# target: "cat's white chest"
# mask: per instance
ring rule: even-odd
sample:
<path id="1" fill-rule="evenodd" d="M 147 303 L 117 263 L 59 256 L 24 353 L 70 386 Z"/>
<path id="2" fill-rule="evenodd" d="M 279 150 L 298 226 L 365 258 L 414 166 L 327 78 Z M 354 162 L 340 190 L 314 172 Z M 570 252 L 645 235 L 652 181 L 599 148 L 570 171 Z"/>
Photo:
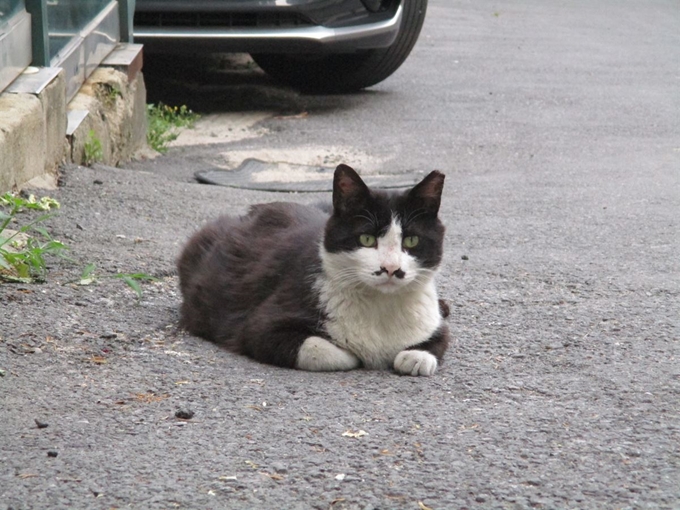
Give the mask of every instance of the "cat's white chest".
<path id="1" fill-rule="evenodd" d="M 385 294 L 355 289 L 337 289 L 327 282 L 320 282 L 319 288 L 321 303 L 327 315 L 326 330 L 335 344 L 354 353 L 367 368 L 386 368 L 391 367 L 397 354 L 404 349 L 427 341 L 440 326 L 441 322 L 437 295 L 434 282 L 430 282 L 410 292 L 395 294 Z"/>

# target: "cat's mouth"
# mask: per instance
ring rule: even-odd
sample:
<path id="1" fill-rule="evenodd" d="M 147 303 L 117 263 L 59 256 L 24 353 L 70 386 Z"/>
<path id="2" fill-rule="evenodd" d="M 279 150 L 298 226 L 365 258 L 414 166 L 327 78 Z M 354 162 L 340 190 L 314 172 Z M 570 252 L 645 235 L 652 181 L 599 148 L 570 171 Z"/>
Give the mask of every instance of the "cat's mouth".
<path id="1" fill-rule="evenodd" d="M 388 277 L 390 278 L 374 283 L 373 286 L 382 292 L 389 293 L 396 291 L 404 287 L 406 282 L 402 279 L 400 279 L 393 277 Z"/>

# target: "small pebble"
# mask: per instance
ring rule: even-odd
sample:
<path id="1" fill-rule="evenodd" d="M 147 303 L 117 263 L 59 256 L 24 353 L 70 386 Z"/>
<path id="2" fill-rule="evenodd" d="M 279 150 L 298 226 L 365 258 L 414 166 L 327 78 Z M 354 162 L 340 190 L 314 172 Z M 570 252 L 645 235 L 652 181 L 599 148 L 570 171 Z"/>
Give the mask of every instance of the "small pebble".
<path id="1" fill-rule="evenodd" d="M 176 411 L 175 416 L 176 417 L 182 419 L 186 419 L 186 420 L 190 419 L 194 416 L 194 412 L 190 410 L 186 409 L 180 409 Z"/>
<path id="2" fill-rule="evenodd" d="M 36 424 L 39 429 L 47 428 L 49 425 L 48 423 L 42 422 L 37 419 L 34 419 L 34 420 Z"/>
<path id="3" fill-rule="evenodd" d="M 56 451 L 48 451 L 47 454 L 48 457 L 50 457 L 54 458 L 58 456 L 58 452 Z"/>
<path id="4" fill-rule="evenodd" d="M 272 469 L 277 473 L 284 473 L 284 474 L 288 472 L 288 469 L 286 465 L 282 463 L 281 463 L 276 462 L 271 464 Z"/>

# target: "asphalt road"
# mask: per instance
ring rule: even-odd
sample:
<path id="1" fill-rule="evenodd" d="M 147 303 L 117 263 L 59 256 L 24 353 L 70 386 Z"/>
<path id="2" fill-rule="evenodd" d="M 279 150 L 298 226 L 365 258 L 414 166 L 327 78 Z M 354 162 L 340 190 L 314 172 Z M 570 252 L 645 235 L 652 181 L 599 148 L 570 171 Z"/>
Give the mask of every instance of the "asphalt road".
<path id="1" fill-rule="evenodd" d="M 254 69 L 174 67 L 175 78 L 159 78 L 147 58 L 150 97 L 173 104 L 185 103 L 205 114 L 194 137 L 158 159 L 134 163 L 127 169 L 67 168 L 62 189 L 48 193 L 62 202 L 60 214 L 47 225 L 54 236 L 70 245 L 73 262 L 54 262 L 46 285 L 0 285 L 0 509 L 89 508 L 365 509 L 560 508 L 597 509 L 680 508 L 679 226 L 680 194 L 680 12 L 676 1 L 432 1 L 421 39 L 407 62 L 393 77 L 368 92 L 351 96 L 309 97 L 275 86 Z M 326 194 L 284 195 L 207 186 L 192 182 L 193 171 L 230 165 L 248 155 L 295 162 L 342 161 L 368 171 L 443 171 L 448 175 L 441 215 L 447 225 L 446 258 L 439 281 L 442 295 L 453 305 L 449 324 L 455 341 L 441 370 L 432 378 L 400 377 L 387 372 L 307 373 L 265 366 L 230 354 L 176 329 L 178 304 L 174 260 L 187 236 L 206 220 L 222 212 L 242 213 L 250 203 L 284 199 L 309 202 Z M 119 280 L 107 277 L 117 271 L 150 273 L 161 281 L 145 285 L 141 301 Z M 86 286 L 68 284 L 88 262 L 97 264 L 98 281 Z M 189 421 L 175 418 L 178 408 L 195 412 Z"/>

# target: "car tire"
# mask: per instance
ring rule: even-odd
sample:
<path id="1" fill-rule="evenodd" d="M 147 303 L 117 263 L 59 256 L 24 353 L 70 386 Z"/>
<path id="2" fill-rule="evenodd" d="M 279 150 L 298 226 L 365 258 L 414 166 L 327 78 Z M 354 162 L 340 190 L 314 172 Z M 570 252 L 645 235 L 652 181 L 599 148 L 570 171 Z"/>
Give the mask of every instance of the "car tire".
<path id="1" fill-rule="evenodd" d="M 255 54 L 251 55 L 257 64 L 274 79 L 307 93 L 343 93 L 354 92 L 376 84 L 384 80 L 396 71 L 408 56 L 417 40 L 425 18 L 427 4 L 427 0 L 404 0 L 401 26 L 395 41 L 390 47 L 347 54 L 321 55 Z"/>

